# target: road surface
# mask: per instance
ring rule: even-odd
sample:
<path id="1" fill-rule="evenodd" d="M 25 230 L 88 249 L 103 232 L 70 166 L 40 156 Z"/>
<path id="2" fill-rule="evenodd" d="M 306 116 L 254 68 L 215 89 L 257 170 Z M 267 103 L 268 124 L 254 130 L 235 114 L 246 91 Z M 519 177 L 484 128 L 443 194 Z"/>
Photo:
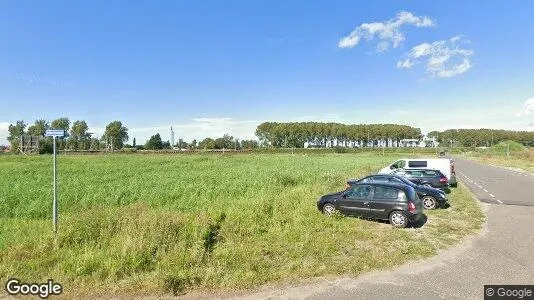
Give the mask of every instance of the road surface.
<path id="1" fill-rule="evenodd" d="M 265 288 L 252 294 L 228 295 L 222 297 L 210 296 L 210 298 L 269 299 L 384 299 L 388 298 L 433 299 L 483 299 L 484 295 L 483 285 L 488 284 L 534 284 L 534 176 L 500 168 L 482 165 L 471 161 L 456 159 L 456 168 L 459 180 L 468 186 L 481 201 L 487 215 L 487 221 L 481 234 L 435 257 L 418 262 L 406 264 L 393 271 L 369 273 L 356 278 L 318 279 L 311 283 L 281 288 Z M 197 298 L 192 295 L 185 298 Z"/>

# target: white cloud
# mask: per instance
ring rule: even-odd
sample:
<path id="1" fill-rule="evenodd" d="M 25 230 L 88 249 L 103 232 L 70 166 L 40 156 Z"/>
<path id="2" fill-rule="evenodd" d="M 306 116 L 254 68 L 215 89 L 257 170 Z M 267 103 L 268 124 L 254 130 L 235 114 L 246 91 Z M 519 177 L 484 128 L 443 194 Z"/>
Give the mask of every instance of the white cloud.
<path id="1" fill-rule="evenodd" d="M 469 71 L 472 67 L 471 57 L 474 52 L 473 50 L 460 48 L 460 44 L 468 43 L 470 41 L 464 40 L 458 35 L 448 40 L 442 40 L 431 43 L 423 43 L 412 48 L 410 52 L 405 54 L 404 58 L 397 62 L 397 68 L 402 69 L 409 69 L 421 61 L 426 60 L 426 72 L 433 77 L 439 77 L 443 78 L 452 77 Z"/>
<path id="2" fill-rule="evenodd" d="M 8 128 L 11 123 L 7 122 L 0 122 L 0 145 L 7 145 L 9 144 L 7 140 L 8 134 L 9 136 Z"/>
<path id="3" fill-rule="evenodd" d="M 534 98 L 530 98 L 526 100 L 524 104 L 525 112 L 525 114 L 530 115 L 530 114 L 534 114 Z"/>
<path id="4" fill-rule="evenodd" d="M 383 52 L 388 50 L 390 46 L 396 47 L 400 46 L 405 39 L 405 34 L 401 31 L 401 27 L 405 25 L 411 25 L 417 27 L 429 27 L 435 25 L 435 21 L 425 16 L 414 16 L 411 12 L 401 11 L 393 18 L 387 21 L 383 22 L 363 23 L 355 28 L 350 34 L 340 39 L 338 43 L 338 48 L 352 48 L 358 45 L 363 38 L 369 41 L 376 37 L 380 41 L 377 46 L 376 50 L 379 52 Z"/>
<path id="5" fill-rule="evenodd" d="M 413 60 L 407 59 L 406 60 L 400 61 L 397 62 L 397 68 L 404 69 L 410 69 L 414 64 Z"/>

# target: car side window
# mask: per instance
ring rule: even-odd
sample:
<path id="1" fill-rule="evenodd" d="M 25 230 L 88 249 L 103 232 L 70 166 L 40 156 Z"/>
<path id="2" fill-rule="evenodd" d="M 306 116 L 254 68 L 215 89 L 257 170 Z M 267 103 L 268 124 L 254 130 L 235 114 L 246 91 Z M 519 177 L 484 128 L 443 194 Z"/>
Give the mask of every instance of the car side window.
<path id="1" fill-rule="evenodd" d="M 390 187 L 376 186 L 375 188 L 374 199 L 389 200 L 397 199 L 398 195 L 398 190 L 394 188 Z"/>
<path id="2" fill-rule="evenodd" d="M 427 166 L 427 161 L 409 161 L 408 165 L 409 165 L 410 168 L 426 168 Z"/>
<path id="3" fill-rule="evenodd" d="M 424 172 L 425 177 L 435 177 L 437 175 L 435 171 L 429 170 Z"/>
<path id="4" fill-rule="evenodd" d="M 366 198 L 370 197 L 372 191 L 372 187 L 368 185 L 357 185 L 359 186 L 355 186 L 346 193 L 347 197 L 350 198 Z"/>
<path id="5" fill-rule="evenodd" d="M 406 175 L 410 175 L 404 170 L 396 170 L 394 173 L 394 174 L 402 176 Z"/>
<path id="6" fill-rule="evenodd" d="M 405 166 L 405 162 L 404 160 L 400 160 L 398 161 L 397 161 L 391 165 L 390 169 L 397 169 L 404 168 Z"/>
<path id="7" fill-rule="evenodd" d="M 423 177 L 423 175 L 424 175 L 422 171 L 410 171 L 410 177 Z"/>

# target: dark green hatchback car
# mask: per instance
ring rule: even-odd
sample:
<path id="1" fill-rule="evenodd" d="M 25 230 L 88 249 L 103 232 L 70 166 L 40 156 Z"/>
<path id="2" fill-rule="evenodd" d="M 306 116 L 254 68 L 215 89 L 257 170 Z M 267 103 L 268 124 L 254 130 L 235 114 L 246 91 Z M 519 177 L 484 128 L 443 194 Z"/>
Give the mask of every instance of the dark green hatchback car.
<path id="1" fill-rule="evenodd" d="M 423 215 L 423 204 L 412 187 L 404 184 L 390 183 L 357 183 L 352 185 L 343 191 L 322 196 L 317 203 L 317 208 L 326 215 L 330 215 L 336 212 L 343 214 L 373 219 L 389 220 L 391 225 L 395 227 L 405 227 L 412 223 L 419 221 Z"/>

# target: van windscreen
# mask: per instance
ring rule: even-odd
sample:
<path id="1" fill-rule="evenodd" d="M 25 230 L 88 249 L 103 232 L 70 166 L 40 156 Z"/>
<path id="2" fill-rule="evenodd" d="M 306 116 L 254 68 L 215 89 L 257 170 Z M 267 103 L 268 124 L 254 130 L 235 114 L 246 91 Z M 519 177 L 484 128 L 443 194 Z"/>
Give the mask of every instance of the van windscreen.
<path id="1" fill-rule="evenodd" d="M 426 168 L 427 166 L 427 161 L 409 161 L 408 164 L 409 167 L 412 168 Z"/>

